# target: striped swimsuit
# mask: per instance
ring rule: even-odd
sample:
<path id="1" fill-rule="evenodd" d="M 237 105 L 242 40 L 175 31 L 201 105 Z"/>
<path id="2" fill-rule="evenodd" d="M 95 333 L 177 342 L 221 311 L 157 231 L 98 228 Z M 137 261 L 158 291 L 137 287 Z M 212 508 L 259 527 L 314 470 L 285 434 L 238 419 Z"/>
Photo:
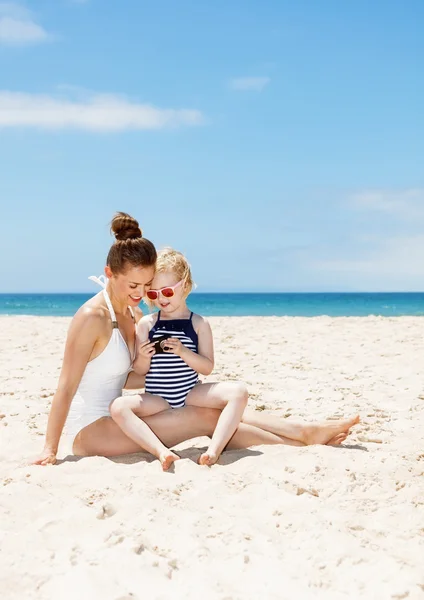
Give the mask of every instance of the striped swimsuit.
<path id="1" fill-rule="evenodd" d="M 178 408 L 184 406 L 186 397 L 192 388 L 199 382 L 198 373 L 188 366 L 182 358 L 174 354 L 165 352 L 153 355 L 148 373 L 145 379 L 145 392 L 160 396 L 166 400 L 172 408 Z M 156 323 L 150 331 L 149 336 L 150 341 L 154 341 L 164 334 L 168 334 L 180 340 L 182 344 L 194 352 L 198 353 L 198 337 L 192 322 L 193 312 L 188 319 L 161 320 L 159 311 Z"/>

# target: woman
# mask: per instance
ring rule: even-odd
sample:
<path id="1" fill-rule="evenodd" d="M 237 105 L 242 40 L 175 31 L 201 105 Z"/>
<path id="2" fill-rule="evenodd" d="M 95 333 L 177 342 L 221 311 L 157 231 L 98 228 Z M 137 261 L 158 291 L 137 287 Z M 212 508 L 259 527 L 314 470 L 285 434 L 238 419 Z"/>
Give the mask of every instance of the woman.
<path id="1" fill-rule="evenodd" d="M 67 338 L 63 363 L 57 390 L 54 396 L 48 421 L 44 450 L 34 463 L 44 465 L 55 463 L 61 435 L 66 423 L 66 437 L 68 446 L 76 456 L 113 456 L 141 451 L 141 447 L 127 437 L 110 416 L 109 407 L 112 401 L 121 395 L 123 388 L 136 389 L 142 387 L 143 381 L 130 370 L 136 354 L 135 311 L 151 284 L 154 275 L 157 255 L 154 245 L 143 236 L 137 221 L 123 212 L 115 214 L 110 227 L 116 239 L 107 256 L 105 273 L 108 283 L 102 291 L 83 305 L 72 319 Z M 339 444 L 345 439 L 351 427 L 358 422 L 358 418 L 307 425 L 296 424 L 268 415 L 258 414 L 250 410 L 246 410 L 241 424 L 229 443 L 227 448 L 244 448 L 255 445 L 272 444 L 306 445 L 311 444 Z M 143 449 L 156 454 L 165 470 L 178 458 L 169 448 L 187 439 L 212 434 L 219 416 L 220 410 L 190 406 L 166 411 L 143 419 L 149 426 L 151 435 L 146 438 Z M 225 404 L 229 397 L 246 397 L 247 391 L 244 383 L 215 383 L 211 392 L 216 399 L 215 404 Z M 158 450 L 157 437 L 162 444 Z"/>

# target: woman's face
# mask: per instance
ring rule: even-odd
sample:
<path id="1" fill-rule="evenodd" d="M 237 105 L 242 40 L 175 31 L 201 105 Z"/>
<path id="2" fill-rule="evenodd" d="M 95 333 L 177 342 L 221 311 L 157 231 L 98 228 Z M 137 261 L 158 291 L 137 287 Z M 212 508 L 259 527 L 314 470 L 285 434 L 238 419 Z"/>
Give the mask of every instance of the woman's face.
<path id="1" fill-rule="evenodd" d="M 129 266 L 124 273 L 120 273 L 116 275 L 112 274 L 108 266 L 105 270 L 106 276 L 111 279 L 113 287 L 114 294 L 121 299 L 126 301 L 129 306 L 137 306 L 150 288 L 155 272 L 154 266 L 148 267 L 139 267 Z"/>

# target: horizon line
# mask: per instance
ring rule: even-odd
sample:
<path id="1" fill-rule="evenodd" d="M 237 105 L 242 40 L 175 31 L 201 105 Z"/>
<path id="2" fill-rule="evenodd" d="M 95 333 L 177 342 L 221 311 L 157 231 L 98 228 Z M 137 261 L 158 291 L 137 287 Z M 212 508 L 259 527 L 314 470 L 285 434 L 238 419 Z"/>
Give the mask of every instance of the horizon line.
<path id="1" fill-rule="evenodd" d="M 316 291 L 312 290 L 306 291 L 272 291 L 262 290 L 260 291 L 202 291 L 204 292 L 194 291 L 190 292 L 190 296 L 196 295 L 207 294 L 211 295 L 216 294 L 229 294 L 233 295 L 242 294 L 262 295 L 295 294 L 423 294 L 424 290 L 380 290 L 376 291 L 360 290 L 340 290 L 324 291 L 326 290 Z M 18 292 L 11 291 L 7 292 L 0 292 L 0 296 L 16 295 L 90 295 L 95 296 L 100 292 L 77 291 L 79 292 L 61 291 L 57 292 L 45 291 L 36 291 Z"/>

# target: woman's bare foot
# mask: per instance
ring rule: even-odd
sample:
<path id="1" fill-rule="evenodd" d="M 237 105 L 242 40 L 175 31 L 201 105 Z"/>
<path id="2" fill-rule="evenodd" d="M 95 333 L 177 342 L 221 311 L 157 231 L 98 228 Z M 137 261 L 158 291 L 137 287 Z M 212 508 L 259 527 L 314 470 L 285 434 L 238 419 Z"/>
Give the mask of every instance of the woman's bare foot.
<path id="1" fill-rule="evenodd" d="M 167 471 L 175 461 L 180 459 L 180 457 L 176 454 L 169 450 L 165 451 L 167 452 L 163 452 L 159 455 L 159 459 L 162 466 L 163 471 Z"/>
<path id="2" fill-rule="evenodd" d="M 336 445 L 341 441 L 335 442 L 331 440 L 336 440 L 340 434 L 344 434 L 346 438 L 349 433 L 350 428 L 360 421 L 359 415 L 356 416 L 349 419 L 328 421 L 318 425 L 309 425 L 305 426 L 305 433 L 303 441 L 307 445 L 317 445 L 315 444 L 325 445 L 329 444 Z"/>
<path id="3" fill-rule="evenodd" d="M 338 434 L 329 440 L 326 445 L 332 446 L 336 446 L 341 444 L 344 440 L 345 441 L 348 435 L 349 434 L 343 433 L 339 434 Z"/>
<path id="4" fill-rule="evenodd" d="M 207 451 L 200 456 L 198 460 L 198 464 L 201 465 L 211 466 L 216 463 L 219 457 L 218 455 L 212 452 Z"/>

